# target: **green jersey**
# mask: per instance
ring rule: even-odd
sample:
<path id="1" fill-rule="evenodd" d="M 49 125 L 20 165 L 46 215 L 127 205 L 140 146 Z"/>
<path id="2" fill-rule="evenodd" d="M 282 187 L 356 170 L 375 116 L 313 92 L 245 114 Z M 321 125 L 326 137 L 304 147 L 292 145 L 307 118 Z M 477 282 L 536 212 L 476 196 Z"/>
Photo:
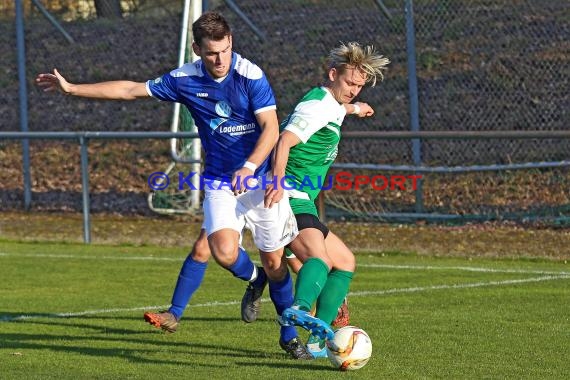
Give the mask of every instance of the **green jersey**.
<path id="1" fill-rule="evenodd" d="M 330 188 L 332 185 L 326 176 L 329 168 L 336 158 L 340 139 L 340 128 L 346 114 L 346 110 L 343 105 L 339 104 L 329 91 L 323 87 L 317 87 L 309 91 L 296 106 L 293 113 L 282 123 L 282 128 L 293 133 L 300 139 L 300 143 L 291 148 L 285 172 L 287 181 L 291 190 L 288 190 L 290 198 L 314 201 L 322 188 Z"/>

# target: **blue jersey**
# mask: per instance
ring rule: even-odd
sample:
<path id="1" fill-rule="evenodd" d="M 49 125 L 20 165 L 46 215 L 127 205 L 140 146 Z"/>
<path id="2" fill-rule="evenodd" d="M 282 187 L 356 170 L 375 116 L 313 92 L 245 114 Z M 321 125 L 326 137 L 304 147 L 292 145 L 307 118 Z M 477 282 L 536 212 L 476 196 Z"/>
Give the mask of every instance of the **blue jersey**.
<path id="1" fill-rule="evenodd" d="M 150 95 L 160 100 L 178 102 L 186 106 L 194 119 L 206 156 L 203 177 L 228 181 L 235 171 L 241 168 L 253 150 L 262 131 L 256 119 L 255 114 L 276 108 L 275 96 L 262 70 L 256 65 L 236 53 L 232 53 L 231 68 L 226 78 L 219 82 L 215 81 L 206 71 L 201 60 L 189 63 L 154 80 L 146 81 L 147 90 Z M 269 159 L 267 158 L 256 171 L 256 175 L 264 175 L 269 169 Z"/>

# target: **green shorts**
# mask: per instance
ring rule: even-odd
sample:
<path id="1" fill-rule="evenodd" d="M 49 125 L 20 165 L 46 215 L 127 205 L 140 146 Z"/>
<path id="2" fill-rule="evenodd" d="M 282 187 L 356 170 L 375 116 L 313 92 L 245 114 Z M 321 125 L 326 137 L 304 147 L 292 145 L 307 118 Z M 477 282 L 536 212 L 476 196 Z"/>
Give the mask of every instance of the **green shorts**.
<path id="1" fill-rule="evenodd" d="M 300 214 L 309 214 L 313 215 L 318 218 L 318 212 L 314 201 L 304 199 L 294 198 L 289 198 L 290 205 L 292 210 L 295 215 Z"/>

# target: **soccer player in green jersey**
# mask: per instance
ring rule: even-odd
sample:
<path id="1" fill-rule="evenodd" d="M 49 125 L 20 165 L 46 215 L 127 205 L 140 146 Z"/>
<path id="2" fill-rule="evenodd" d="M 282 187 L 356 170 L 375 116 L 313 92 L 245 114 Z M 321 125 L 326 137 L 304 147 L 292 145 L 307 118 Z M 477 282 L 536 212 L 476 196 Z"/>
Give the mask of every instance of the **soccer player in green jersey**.
<path id="1" fill-rule="evenodd" d="M 326 185 L 326 176 L 329 168 L 336 158 L 341 134 L 341 125 L 346 115 L 351 114 L 367 118 L 375 113 L 367 103 L 352 102 L 366 84 L 374 85 L 383 78 L 383 71 L 390 61 L 376 52 L 373 46 L 362 46 L 354 41 L 331 50 L 328 59 L 328 70 L 325 84 L 309 91 L 296 106 L 293 112 L 282 124 L 282 131 L 274 152 L 273 174 L 275 179 L 266 191 L 265 202 L 268 207 L 282 199 L 286 187 L 290 200 L 290 204 L 296 217 L 300 234 L 288 247 L 303 263 L 296 280 L 294 305 L 282 313 L 282 323 L 300 326 L 312 332 L 308 344 L 309 351 L 316 357 L 326 356 L 324 340 L 332 338 L 333 332 L 330 326 L 348 292 L 355 268 L 355 257 L 349 248 L 319 220 L 315 202 L 321 188 L 315 184 Z M 309 312 L 315 301 L 317 306 L 314 318 Z"/>

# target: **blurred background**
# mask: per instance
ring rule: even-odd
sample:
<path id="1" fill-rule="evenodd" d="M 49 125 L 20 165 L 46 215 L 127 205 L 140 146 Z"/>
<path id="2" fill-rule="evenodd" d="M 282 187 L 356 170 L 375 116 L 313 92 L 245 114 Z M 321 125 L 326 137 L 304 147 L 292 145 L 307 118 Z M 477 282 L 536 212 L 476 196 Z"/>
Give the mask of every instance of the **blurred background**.
<path id="1" fill-rule="evenodd" d="M 263 67 L 277 96 L 280 120 L 284 118 L 307 90 L 321 82 L 326 53 L 341 42 L 355 41 L 372 44 L 392 61 L 383 82 L 362 92 L 359 98 L 377 109 L 374 117 L 365 119 L 347 118 L 344 131 L 541 131 L 568 130 L 570 55 L 570 3 L 564 0 L 445 0 L 385 1 L 305 0 L 277 1 L 264 0 L 214 1 L 204 1 L 204 8 L 219 11 L 230 20 L 234 36 L 234 50 Z M 336 163 L 350 165 L 354 175 L 409 175 L 419 168 L 426 168 L 420 189 L 325 191 L 326 217 L 341 220 L 466 222 L 492 220 L 567 226 L 570 216 L 570 139 L 510 139 L 396 140 L 347 138 L 342 141 Z M 173 105 L 150 99 L 133 102 L 87 100 L 43 93 L 33 84 L 36 74 L 57 69 L 72 83 L 122 79 L 144 81 L 157 77 L 177 67 L 184 1 L 162 0 L 23 0 L 28 129 L 33 131 L 170 131 Z M 91 212 L 154 216 L 153 207 L 187 211 L 186 194 L 166 193 L 156 196 L 149 207 L 147 176 L 156 171 L 164 171 L 172 161 L 168 140 L 91 140 L 88 147 Z M 79 146 L 76 141 L 30 140 L 32 211 L 80 212 L 82 206 Z M 0 0 L 0 85 L 0 131 L 19 131 L 21 127 L 15 1 Z M 22 142 L 15 140 L 0 140 L 0 210 L 23 210 Z M 172 172 L 189 171 L 189 166 L 178 162 Z"/>

